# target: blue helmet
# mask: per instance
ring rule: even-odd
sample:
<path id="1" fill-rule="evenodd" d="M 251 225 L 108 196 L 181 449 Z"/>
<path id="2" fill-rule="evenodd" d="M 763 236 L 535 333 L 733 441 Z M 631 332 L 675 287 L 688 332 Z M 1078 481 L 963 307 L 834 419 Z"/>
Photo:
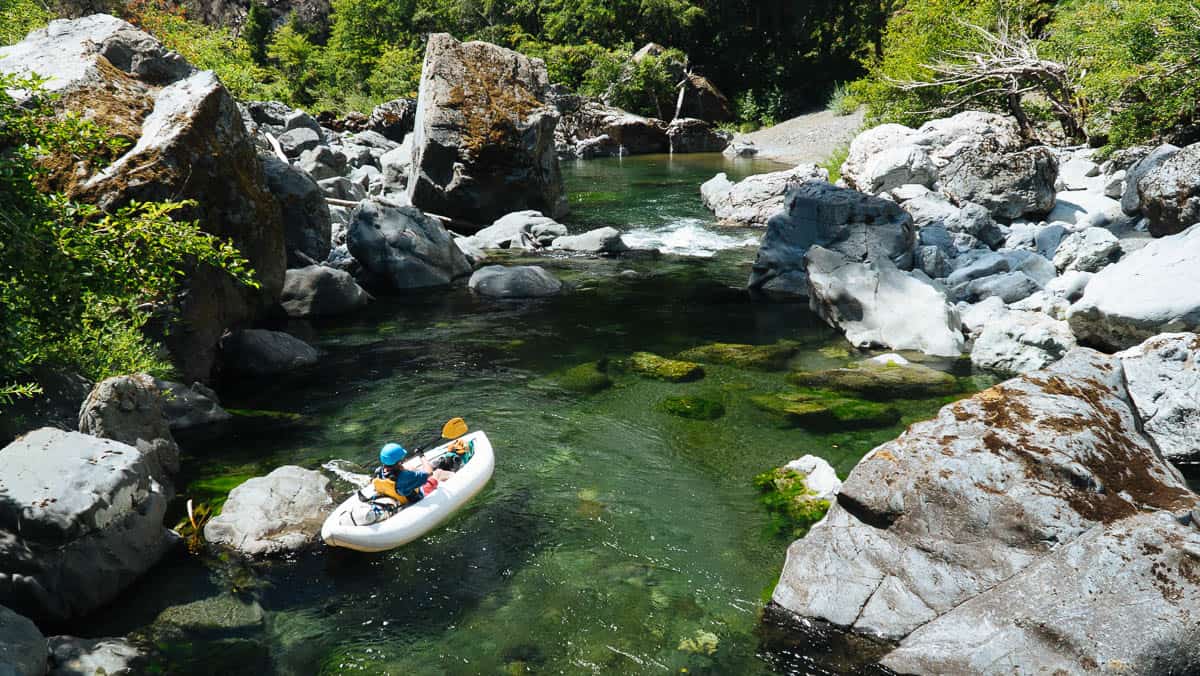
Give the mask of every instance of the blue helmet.
<path id="1" fill-rule="evenodd" d="M 383 446 L 379 456 L 381 464 L 389 466 L 397 463 L 403 460 L 407 454 L 407 450 L 399 444 L 395 443 L 388 443 Z"/>

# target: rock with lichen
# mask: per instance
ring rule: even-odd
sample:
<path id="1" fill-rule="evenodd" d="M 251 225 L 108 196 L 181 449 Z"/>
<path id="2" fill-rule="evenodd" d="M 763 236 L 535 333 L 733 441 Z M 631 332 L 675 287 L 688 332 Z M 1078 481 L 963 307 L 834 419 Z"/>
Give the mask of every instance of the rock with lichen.
<path id="1" fill-rule="evenodd" d="M 799 343 L 784 340 L 770 345 L 754 345 L 723 343 L 713 343 L 692 348 L 677 355 L 679 359 L 704 363 L 724 364 L 741 368 L 749 368 L 765 370 L 778 370 L 786 367 L 787 361 L 799 351 Z"/>
<path id="2" fill-rule="evenodd" d="M 594 394 L 612 386 L 612 380 L 607 374 L 605 361 L 599 362 L 589 362 L 557 372 L 551 375 L 549 379 L 553 384 L 571 391 L 587 394 Z"/>
<path id="3" fill-rule="evenodd" d="M 1194 568 L 1200 533 L 1190 515 L 1200 501 L 1143 430 L 1118 359 L 1080 347 L 1047 369 L 1019 377 L 943 408 L 935 419 L 915 424 L 900 438 L 873 449 L 850 474 L 827 517 L 792 545 L 773 602 L 796 613 L 899 642 L 899 647 L 882 662 L 904 673 L 1049 673 L 1059 669 L 1087 671 L 1087 665 L 1122 663 L 1133 673 L 1184 671 L 1194 667 L 1197 629 L 1183 619 L 1200 611 Z"/>
<path id="4" fill-rule="evenodd" d="M 865 360 L 841 368 L 818 371 L 796 371 L 788 375 L 788 382 L 804 387 L 823 388 L 852 393 L 871 399 L 888 400 L 898 398 L 924 398 L 950 395 L 960 391 L 960 386 L 956 378 L 949 374 L 921 364 Z"/>
<path id="5" fill-rule="evenodd" d="M 774 535 L 786 535 L 792 537 L 802 537 L 815 524 L 825 517 L 841 485 L 831 467 L 822 459 L 809 455 L 792 462 L 785 466 L 770 470 L 755 477 L 753 482 L 760 492 L 760 501 L 771 516 L 767 529 Z"/>
<path id="6" fill-rule="evenodd" d="M 697 380 L 704 377 L 704 370 L 700 365 L 692 362 L 669 359 L 649 352 L 637 352 L 632 355 L 628 362 L 628 367 L 636 374 L 651 378 L 673 382 L 685 382 Z"/>
<path id="7" fill-rule="evenodd" d="M 820 431 L 885 427 L 896 424 L 902 418 L 899 410 L 887 404 L 863 400 L 834 391 L 811 388 L 802 388 L 795 391 L 756 395 L 749 398 L 752 404 L 772 417 L 781 427 L 798 427 Z"/>
<path id="8" fill-rule="evenodd" d="M 461 43 L 446 33 L 429 36 L 418 97 L 408 188 L 410 202 L 423 210 L 476 223 L 490 223 L 510 212 L 532 208 L 554 219 L 565 214 L 567 206 L 553 137 L 560 113 L 546 102 L 548 79 L 544 62 L 485 42 Z"/>

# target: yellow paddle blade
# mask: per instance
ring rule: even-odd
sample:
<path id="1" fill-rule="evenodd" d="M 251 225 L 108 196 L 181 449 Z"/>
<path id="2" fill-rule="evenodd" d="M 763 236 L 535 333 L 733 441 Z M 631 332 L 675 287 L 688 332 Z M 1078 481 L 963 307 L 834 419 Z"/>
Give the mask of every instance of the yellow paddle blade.
<path id="1" fill-rule="evenodd" d="M 457 417 L 448 421 L 444 426 L 442 430 L 442 437 L 448 439 L 455 439 L 468 433 L 468 426 L 462 417 Z"/>

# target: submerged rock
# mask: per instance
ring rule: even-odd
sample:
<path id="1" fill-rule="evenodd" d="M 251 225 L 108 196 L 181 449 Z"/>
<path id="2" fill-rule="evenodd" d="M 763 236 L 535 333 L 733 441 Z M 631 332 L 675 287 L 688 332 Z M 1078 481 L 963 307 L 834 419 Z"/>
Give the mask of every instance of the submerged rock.
<path id="1" fill-rule="evenodd" d="M 486 224 L 513 210 L 534 209 L 555 218 L 568 212 L 554 141 L 554 134 L 560 113 L 546 102 L 548 80 L 544 62 L 485 42 L 460 43 L 448 34 L 433 34 L 428 39 L 416 114 L 408 192 L 411 204 L 441 215 Z"/>
<path id="2" fill-rule="evenodd" d="M 821 431 L 885 427 L 896 424 L 901 418 L 900 412 L 890 405 L 857 399 L 827 390 L 808 388 L 797 391 L 752 396 L 751 401 L 756 407 L 776 418 L 783 427 L 799 427 Z"/>
<path id="3" fill-rule="evenodd" d="M 780 341 L 770 345 L 753 345 L 722 343 L 714 343 L 700 346 L 686 350 L 678 355 L 678 359 L 695 362 L 724 364 L 742 368 L 750 368 L 766 370 L 778 370 L 786 368 L 787 363 L 799 350 L 799 344 L 789 341 Z"/>
<path id="4" fill-rule="evenodd" d="M 789 374 L 787 381 L 798 386 L 824 388 L 853 393 L 872 399 L 887 400 L 898 398 L 923 398 L 945 396 L 959 392 L 961 388 L 953 375 L 919 364 L 866 360 L 847 367 L 815 372 L 799 371 Z"/>
<path id="5" fill-rule="evenodd" d="M 652 378 L 674 382 L 685 382 L 698 380 L 704 377 L 705 373 L 702 367 L 698 364 L 691 362 L 668 359 L 648 352 L 635 352 L 629 360 L 629 366 L 632 371 L 640 375 Z"/>
<path id="6" fill-rule="evenodd" d="M 1095 585 L 1063 581 L 1080 579 L 1068 570 L 1104 570 L 1114 589 L 1129 589 L 1147 604 L 1136 609 L 1139 616 L 1174 617 L 1185 608 L 1194 614 L 1200 606 L 1187 595 L 1141 592 L 1155 587 L 1153 576 L 1128 576 L 1122 571 L 1147 569 L 1164 551 L 1127 549 L 1132 556 L 1073 557 L 1095 537 L 1119 539 L 1148 520 L 1189 532 L 1174 515 L 1187 513 L 1200 502 L 1139 428 L 1137 412 L 1131 407 L 1119 365 L 1110 357 L 1079 348 L 1046 370 L 1020 377 L 943 408 L 934 420 L 914 424 L 904 435 L 871 451 L 850 475 L 826 519 L 792 545 L 773 601 L 799 614 L 901 642 L 884 664 L 907 670 L 958 674 L 963 660 L 974 660 L 981 650 L 1005 659 L 981 666 L 1032 674 L 1081 652 L 1135 663 L 1147 643 L 1134 646 L 1118 635 L 1127 631 L 1128 599 L 1118 592 L 1113 603 L 1096 604 Z M 1065 654 L 1056 642 L 1044 643 L 1047 630 L 1076 642 Z M 1043 588 L 1045 565 L 1067 565 L 1055 572 L 1058 580 Z M 1176 555 L 1193 536 L 1187 535 L 1164 549 L 1168 558 Z M 936 626 L 949 633 L 946 643 L 925 640 Z M 961 642 L 962 637 L 991 635 L 1004 642 Z M 1039 645 L 1029 652 L 1020 638 L 1037 635 Z M 1022 610 L 1031 603 L 1041 608 L 1033 615 Z M 1195 641 L 1190 639 L 1177 645 L 1186 652 Z M 986 617 L 975 612 L 982 604 L 989 608 Z M 1156 654 L 1171 647 L 1157 643 Z M 1091 627 L 1080 634 L 1071 627 Z"/>
<path id="7" fill-rule="evenodd" d="M 473 273 L 468 284 L 470 290 L 481 296 L 496 298 L 539 298 L 559 295 L 564 289 L 563 282 L 543 268 L 536 266 L 515 266 L 509 267 L 494 265 L 481 268 Z"/>
<path id="8" fill-rule="evenodd" d="M 152 476 L 156 462 L 134 447 L 115 441 L 47 427 L 28 433 L 0 451 L 0 563 L 0 603 L 44 620 L 61 621 L 85 615 L 108 603 L 159 560 L 176 539 L 162 526 L 167 504 L 163 488 Z"/>
<path id="9" fill-rule="evenodd" d="M 471 274 L 471 265 L 440 222 L 413 207 L 398 207 L 374 200 L 368 200 L 359 204 L 352 213 L 347 238 L 348 250 L 366 269 L 378 276 L 396 290 L 446 286 L 456 279 Z"/>
<path id="10" fill-rule="evenodd" d="M 220 514 L 204 525 L 204 536 L 210 542 L 230 547 L 249 556 L 273 555 L 297 550 L 313 542 L 333 505 L 329 492 L 329 480 L 320 473 L 294 466 L 283 466 L 262 477 L 252 478 L 232 490 Z"/>
<path id="11" fill-rule="evenodd" d="M 720 402 L 697 396 L 683 396 L 681 397 L 672 397 L 665 399 L 659 403 L 659 408 L 665 412 L 678 417 L 695 420 L 714 420 L 725 415 L 725 406 Z"/>
<path id="12" fill-rule="evenodd" d="M 79 419 L 79 432 L 97 437 L 111 439 L 137 448 L 149 462 L 154 478 L 165 485 L 169 485 L 170 477 L 180 470 L 180 451 L 173 437 L 164 410 L 164 398 L 154 378 L 145 374 L 109 378 L 96 385 L 81 408 Z"/>
<path id="13" fill-rule="evenodd" d="M 47 647 L 46 638 L 31 620 L 0 605 L 0 666 L 6 676 L 41 676 L 47 672 Z"/>
<path id="14" fill-rule="evenodd" d="M 550 380 L 560 387 L 572 391 L 587 394 L 593 394 L 611 387 L 613 383 L 606 371 L 606 362 L 589 362 L 559 372 L 551 376 Z"/>
<path id="15" fill-rule="evenodd" d="M 832 468 L 826 461 L 811 455 L 806 455 L 782 467 L 760 474 L 754 478 L 754 485 L 760 489 L 760 500 L 773 517 L 767 528 L 776 535 L 785 535 L 791 537 L 801 537 L 827 513 L 841 485 Z"/>

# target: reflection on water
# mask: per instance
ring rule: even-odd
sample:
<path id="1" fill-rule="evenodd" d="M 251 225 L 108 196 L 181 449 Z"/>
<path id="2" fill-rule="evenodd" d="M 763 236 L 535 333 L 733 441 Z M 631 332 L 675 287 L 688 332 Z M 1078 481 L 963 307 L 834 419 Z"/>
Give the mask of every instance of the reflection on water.
<path id="1" fill-rule="evenodd" d="M 808 368 L 838 366 L 851 358 L 843 341 L 801 306 L 754 303 L 741 291 L 755 248 L 725 245 L 754 235 L 710 226 L 697 197 L 697 184 L 723 166 L 719 157 L 681 161 L 655 158 L 570 164 L 564 170 L 575 196 L 572 229 L 611 224 L 634 233 L 690 229 L 710 258 L 550 259 L 542 261 L 575 286 L 568 296 L 530 303 L 481 302 L 462 289 L 381 300 L 355 318 L 288 325 L 325 352 L 318 368 L 283 378 L 229 385 L 223 395 L 232 408 L 274 412 L 240 419 L 228 432 L 187 439 L 181 494 L 203 500 L 216 498 L 238 481 L 287 463 L 316 468 L 335 457 L 370 466 L 380 444 L 393 439 L 417 444 L 455 415 L 488 432 L 498 455 L 493 483 L 445 527 L 402 549 L 375 555 L 320 549 L 287 559 L 250 565 L 223 556 L 202 561 L 180 555 L 164 564 L 79 632 L 100 636 L 133 632 L 157 644 L 167 673 L 664 673 L 754 674 L 801 668 L 806 648 L 782 645 L 759 625 L 764 598 L 781 570 L 787 542 L 770 538 L 750 478 L 807 452 L 827 457 L 844 476 L 864 452 L 902 429 L 816 434 L 778 427 L 748 402 L 753 394 L 785 389 L 784 374 L 711 366 L 697 383 L 671 384 L 613 370 L 613 386 L 593 395 L 571 393 L 554 385 L 554 373 L 584 363 L 644 350 L 666 355 L 712 341 L 764 344 L 787 338 L 805 346 L 794 364 Z M 684 420 L 660 410 L 663 398 L 693 394 L 724 403 L 726 414 L 716 421 Z M 936 402 L 901 403 L 907 422 L 934 411 Z"/>

